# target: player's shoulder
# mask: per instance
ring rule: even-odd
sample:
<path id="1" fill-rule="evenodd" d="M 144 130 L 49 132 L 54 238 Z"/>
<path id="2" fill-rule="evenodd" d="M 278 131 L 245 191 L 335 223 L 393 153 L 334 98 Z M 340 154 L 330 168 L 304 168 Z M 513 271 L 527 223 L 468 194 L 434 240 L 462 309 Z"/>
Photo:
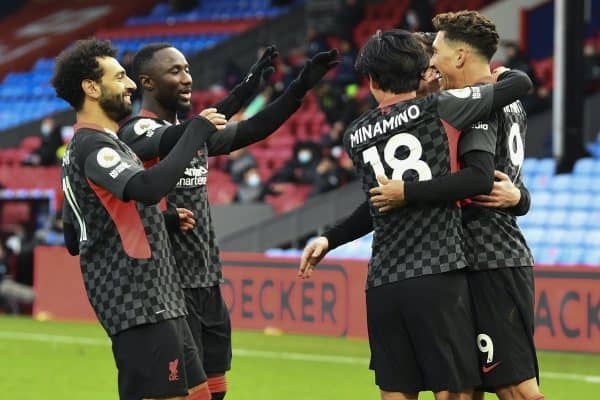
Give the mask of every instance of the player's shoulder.
<path id="1" fill-rule="evenodd" d="M 129 135 L 140 136 L 148 133 L 157 129 L 157 128 L 167 125 L 164 121 L 159 119 L 145 116 L 135 116 L 130 118 L 122 124 L 119 130 L 119 135 Z"/>

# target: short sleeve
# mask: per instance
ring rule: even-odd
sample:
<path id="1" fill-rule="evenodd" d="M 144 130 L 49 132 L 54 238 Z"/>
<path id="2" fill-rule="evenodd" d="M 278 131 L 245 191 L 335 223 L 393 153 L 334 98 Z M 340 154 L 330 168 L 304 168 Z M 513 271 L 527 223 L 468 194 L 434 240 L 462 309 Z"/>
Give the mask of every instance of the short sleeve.
<path id="1" fill-rule="evenodd" d="M 125 188 L 130 179 L 137 174 L 143 171 L 143 167 L 136 162 L 131 156 L 122 151 L 117 146 L 106 143 L 102 147 L 94 149 L 88 153 L 85 159 L 84 167 L 85 175 L 94 183 L 112 194 L 123 201 Z"/>
<path id="2" fill-rule="evenodd" d="M 471 86 L 460 89 L 447 90 L 440 93 L 438 97 L 438 112 L 441 118 L 458 130 L 464 130 L 473 123 L 479 120 L 488 119 L 492 111 L 493 99 L 493 85 L 488 84 L 480 86 Z"/>
<path id="3" fill-rule="evenodd" d="M 484 151 L 495 155 L 498 127 L 498 122 L 495 114 L 491 119 L 476 122 L 468 128 L 464 130 L 460 137 L 458 145 L 459 153 L 459 158 L 471 151 Z"/>
<path id="4" fill-rule="evenodd" d="M 130 122 L 123 126 L 119 132 L 119 138 L 124 142 L 131 147 L 134 152 L 139 156 L 141 160 L 145 161 L 154 159 L 159 156 L 161 139 L 165 131 L 170 125 L 162 124 L 155 120 L 150 118 L 139 118 Z"/>
<path id="5" fill-rule="evenodd" d="M 209 138 L 207 142 L 208 152 L 210 156 L 225 155 L 230 153 L 235 136 L 237 132 L 237 123 L 227 123 L 225 130 L 214 132 Z"/>

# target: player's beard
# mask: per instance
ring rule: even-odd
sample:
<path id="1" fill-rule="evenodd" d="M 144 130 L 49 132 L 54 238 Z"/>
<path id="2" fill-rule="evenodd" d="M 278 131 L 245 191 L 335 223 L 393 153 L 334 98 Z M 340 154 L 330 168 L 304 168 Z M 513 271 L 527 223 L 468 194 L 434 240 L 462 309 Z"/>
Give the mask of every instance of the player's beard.
<path id="1" fill-rule="evenodd" d="M 179 100 L 179 96 L 177 93 L 176 95 L 167 97 L 167 96 L 157 98 L 158 102 L 166 109 L 176 113 L 185 114 L 191 110 L 192 106 L 191 102 L 189 103 L 183 103 Z"/>
<path id="2" fill-rule="evenodd" d="M 102 87 L 102 94 L 99 100 L 99 104 L 108 117 L 115 122 L 119 122 L 131 114 L 132 110 L 132 105 L 126 102 L 124 98 L 125 93 L 119 94 L 114 94 L 109 91 L 106 87 Z"/>

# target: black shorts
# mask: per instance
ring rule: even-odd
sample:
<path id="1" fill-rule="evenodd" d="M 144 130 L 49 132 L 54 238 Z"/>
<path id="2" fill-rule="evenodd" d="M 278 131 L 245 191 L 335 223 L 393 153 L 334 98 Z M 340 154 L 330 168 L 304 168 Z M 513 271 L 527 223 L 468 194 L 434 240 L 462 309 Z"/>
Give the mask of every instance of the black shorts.
<path id="1" fill-rule="evenodd" d="M 231 368 L 232 349 L 231 340 L 231 325 L 229 312 L 221 294 L 220 285 L 211 287 L 184 289 L 186 304 L 189 313 L 187 320 L 200 355 L 205 370 L 208 375 L 219 374 L 226 372 Z"/>
<path id="2" fill-rule="evenodd" d="M 451 272 L 409 279 L 369 289 L 366 293 L 368 330 L 371 353 L 370 368 L 375 371 L 376 384 L 383 390 L 393 392 L 413 393 L 423 391 L 431 391 L 438 392 L 444 390 L 455 392 L 473 388 L 481 383 L 477 365 L 477 352 L 474 343 L 475 333 L 471 313 L 467 281 L 464 272 Z"/>
<path id="3" fill-rule="evenodd" d="M 118 370 L 118 382 L 119 396 L 121 400 L 139 400 L 145 398 L 153 398 L 186 396 L 189 388 L 196 386 L 207 379 L 201 364 L 198 352 L 184 317 L 167 320 L 152 324 L 141 325 L 121 332 L 111 338 L 113 353 Z"/>
<path id="4" fill-rule="evenodd" d="M 481 389 L 493 392 L 495 387 L 516 384 L 534 377 L 539 379 L 539 372 L 533 336 L 534 326 L 534 284 L 532 267 L 513 267 L 482 271 L 472 271 L 467 273 L 477 334 L 477 341 L 483 385 Z"/>

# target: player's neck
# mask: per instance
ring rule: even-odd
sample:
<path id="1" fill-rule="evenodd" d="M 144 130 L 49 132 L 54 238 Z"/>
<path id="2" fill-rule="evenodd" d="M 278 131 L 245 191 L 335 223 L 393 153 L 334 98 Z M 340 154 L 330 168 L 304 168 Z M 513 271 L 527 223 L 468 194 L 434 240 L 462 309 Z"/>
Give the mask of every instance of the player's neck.
<path id="1" fill-rule="evenodd" d="M 398 93 L 378 91 L 378 93 L 374 93 L 376 99 L 379 104 L 379 107 L 385 107 L 393 104 L 412 99 L 416 97 L 416 91 L 414 91 L 403 93 Z"/>
<path id="2" fill-rule="evenodd" d="M 482 83 L 487 83 L 492 82 L 492 76 L 489 64 L 481 62 L 474 62 L 465 65 L 463 69 L 463 87 L 477 84 Z"/>
<path id="3" fill-rule="evenodd" d="M 161 104 L 157 100 L 150 96 L 143 96 L 141 108 L 156 114 L 157 118 L 163 120 L 167 121 L 173 124 L 177 124 L 177 115 L 176 111 L 170 110 L 166 108 Z"/>
<path id="4" fill-rule="evenodd" d="M 77 113 L 76 118 L 77 124 L 83 124 L 96 125 L 104 129 L 108 130 L 116 135 L 118 128 L 118 123 L 110 118 L 106 114 L 102 109 L 98 108 L 87 107 L 83 106 L 85 107 Z"/>

